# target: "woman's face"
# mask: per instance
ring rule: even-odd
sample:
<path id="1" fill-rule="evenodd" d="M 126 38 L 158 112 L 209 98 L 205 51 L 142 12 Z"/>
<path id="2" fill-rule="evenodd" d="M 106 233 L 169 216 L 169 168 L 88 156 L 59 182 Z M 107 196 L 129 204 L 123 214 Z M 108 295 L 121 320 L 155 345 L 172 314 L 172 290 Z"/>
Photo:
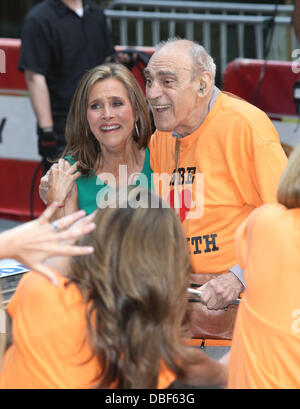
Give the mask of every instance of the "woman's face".
<path id="1" fill-rule="evenodd" d="M 103 152 L 107 151 L 122 151 L 127 143 L 132 140 L 133 131 L 135 120 L 132 107 L 126 90 L 123 84 L 118 80 L 114 78 L 101 80 L 94 84 L 90 91 L 88 98 L 87 118 L 91 131 L 99 143 Z"/>

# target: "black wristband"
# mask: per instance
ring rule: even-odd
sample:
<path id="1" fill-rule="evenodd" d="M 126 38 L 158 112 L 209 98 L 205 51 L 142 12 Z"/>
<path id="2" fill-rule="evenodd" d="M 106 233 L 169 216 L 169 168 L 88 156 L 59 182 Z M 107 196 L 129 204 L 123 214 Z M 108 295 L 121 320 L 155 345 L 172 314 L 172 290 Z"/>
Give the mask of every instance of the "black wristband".
<path id="1" fill-rule="evenodd" d="M 44 128 L 38 127 L 37 134 L 38 132 L 38 146 L 39 154 L 44 158 L 54 158 L 58 155 L 57 146 L 57 138 L 55 133 L 52 127 L 48 127 Z"/>

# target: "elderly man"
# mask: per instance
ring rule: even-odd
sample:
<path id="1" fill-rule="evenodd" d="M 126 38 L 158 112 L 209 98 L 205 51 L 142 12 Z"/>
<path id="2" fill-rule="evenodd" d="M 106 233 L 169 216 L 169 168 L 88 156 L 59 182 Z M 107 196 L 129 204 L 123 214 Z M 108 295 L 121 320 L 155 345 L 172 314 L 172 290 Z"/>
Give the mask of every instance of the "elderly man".
<path id="1" fill-rule="evenodd" d="M 193 277 L 202 287 L 201 301 L 211 310 L 223 309 L 237 297 L 243 289 L 243 275 L 236 262 L 234 246 L 234 235 L 237 228 L 253 209 L 265 203 L 275 201 L 278 182 L 287 160 L 275 129 L 265 113 L 243 100 L 220 91 L 214 84 L 216 66 L 203 47 L 188 40 L 175 39 L 159 45 L 145 70 L 147 98 L 152 110 L 157 130 L 152 137 L 150 148 L 151 166 L 158 182 L 160 194 L 178 209 L 190 246 Z"/>

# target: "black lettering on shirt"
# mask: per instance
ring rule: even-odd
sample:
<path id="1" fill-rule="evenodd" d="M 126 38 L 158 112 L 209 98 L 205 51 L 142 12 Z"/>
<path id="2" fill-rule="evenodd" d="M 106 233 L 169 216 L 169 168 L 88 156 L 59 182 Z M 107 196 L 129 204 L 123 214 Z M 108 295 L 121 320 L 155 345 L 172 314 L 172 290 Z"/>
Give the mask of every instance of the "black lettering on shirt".
<path id="1" fill-rule="evenodd" d="M 196 167 L 187 167 L 187 175 L 185 183 L 188 184 L 192 184 L 194 181 L 195 176 L 194 176 L 196 172 Z"/>
<path id="2" fill-rule="evenodd" d="M 200 236 L 195 236 L 197 237 L 192 237 L 191 244 L 194 245 L 195 243 L 195 249 L 193 253 L 194 254 L 200 254 L 201 252 L 201 251 L 199 247 L 199 243 L 201 246 L 202 242 L 202 237 Z"/>
<path id="3" fill-rule="evenodd" d="M 176 169 L 173 170 L 170 180 L 170 186 L 172 186 L 174 185 L 175 177 L 176 173 L 180 174 L 179 175 L 178 180 L 178 185 L 191 184 L 193 184 L 195 177 L 196 171 L 196 167 L 187 167 L 186 169 L 182 167 L 183 168 L 178 168 L 177 172 L 176 171 Z"/>
<path id="4" fill-rule="evenodd" d="M 205 253 L 213 251 L 217 251 L 220 249 L 216 246 L 216 242 L 215 239 L 217 236 L 217 234 L 213 234 L 209 235 L 204 235 L 203 237 L 205 241 L 206 245 L 206 249 L 204 251 Z M 212 249 L 209 247 L 212 246 Z M 211 236 L 211 240 L 210 238 Z"/>
<path id="5" fill-rule="evenodd" d="M 206 253 L 214 251 L 218 251 L 219 249 L 216 242 L 217 234 L 209 234 L 211 235 L 196 236 L 189 238 L 188 236 L 187 241 L 190 242 L 190 243 L 193 248 L 193 254 L 201 254 L 203 249 L 204 254 L 205 253 Z M 201 248 L 202 245 L 202 250 Z"/>

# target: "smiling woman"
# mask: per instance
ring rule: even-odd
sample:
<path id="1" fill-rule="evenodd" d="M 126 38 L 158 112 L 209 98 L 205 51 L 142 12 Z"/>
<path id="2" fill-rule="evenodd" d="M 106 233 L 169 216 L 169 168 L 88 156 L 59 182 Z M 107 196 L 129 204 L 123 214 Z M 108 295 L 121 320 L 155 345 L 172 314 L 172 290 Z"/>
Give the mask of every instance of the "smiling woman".
<path id="1" fill-rule="evenodd" d="M 111 189 L 130 185 L 134 179 L 136 185 L 142 185 L 147 188 L 151 188 L 152 171 L 150 167 L 149 151 L 147 147 L 151 134 L 151 124 L 147 104 L 143 93 L 137 81 L 128 69 L 120 64 L 108 63 L 96 67 L 88 72 L 82 79 L 75 93 L 68 116 L 66 131 L 67 146 L 58 164 L 53 165 L 50 171 L 41 181 L 40 190 L 41 197 L 48 202 L 57 201 L 61 204 L 60 213 L 67 214 L 78 208 L 83 209 L 89 214 L 98 208 L 99 197 Z M 42 195 L 45 188 L 46 195 Z"/>
<path id="2" fill-rule="evenodd" d="M 130 151 L 135 149 L 135 142 L 132 137 L 132 133 L 134 128 L 135 120 L 132 107 L 125 88 L 119 81 L 113 78 L 109 78 L 95 84 L 91 89 L 88 101 L 87 119 L 91 130 L 99 143 L 102 151 L 108 154 L 120 151 L 125 153 L 127 149 Z M 144 153 L 142 150 L 139 155 L 144 158 Z"/>

